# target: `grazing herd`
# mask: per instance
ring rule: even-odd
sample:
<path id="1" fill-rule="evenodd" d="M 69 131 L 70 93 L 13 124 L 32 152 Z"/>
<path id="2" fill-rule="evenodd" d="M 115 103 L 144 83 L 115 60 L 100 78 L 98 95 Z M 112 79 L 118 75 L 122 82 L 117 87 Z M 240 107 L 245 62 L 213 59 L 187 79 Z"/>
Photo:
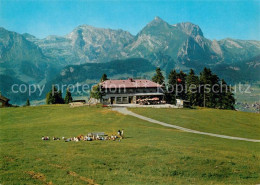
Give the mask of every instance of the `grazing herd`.
<path id="1" fill-rule="evenodd" d="M 114 134 L 108 135 L 103 132 L 97 132 L 89 133 L 86 135 L 82 135 L 82 134 L 76 137 L 66 138 L 67 137 L 62 137 L 61 139 L 58 137 L 53 136 L 52 140 L 64 140 L 65 142 L 76 141 L 74 142 L 85 141 L 103 140 L 108 140 L 117 141 L 115 140 L 121 141 L 124 137 L 124 130 L 122 129 L 123 130 L 118 130 L 117 134 Z M 42 140 L 50 140 L 52 139 L 48 136 L 42 136 Z"/>

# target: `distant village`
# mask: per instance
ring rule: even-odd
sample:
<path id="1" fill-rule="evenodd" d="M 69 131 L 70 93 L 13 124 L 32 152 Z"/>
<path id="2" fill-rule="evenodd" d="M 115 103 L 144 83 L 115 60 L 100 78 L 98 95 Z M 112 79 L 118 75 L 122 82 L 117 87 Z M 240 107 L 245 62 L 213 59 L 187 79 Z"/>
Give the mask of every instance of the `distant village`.
<path id="1" fill-rule="evenodd" d="M 259 113 L 260 111 L 260 104 L 259 102 L 249 103 L 243 102 L 245 103 L 241 102 L 236 102 L 236 104 L 237 110 L 249 112 L 255 112 Z"/>

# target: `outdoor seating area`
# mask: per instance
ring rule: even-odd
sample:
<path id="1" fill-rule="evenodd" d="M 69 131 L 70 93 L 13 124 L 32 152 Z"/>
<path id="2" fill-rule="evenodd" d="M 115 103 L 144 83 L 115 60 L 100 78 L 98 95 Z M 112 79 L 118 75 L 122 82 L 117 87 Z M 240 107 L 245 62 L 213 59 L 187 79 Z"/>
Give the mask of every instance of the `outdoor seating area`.
<path id="1" fill-rule="evenodd" d="M 92 132 L 85 135 L 81 134 L 77 136 L 73 137 L 61 137 L 61 140 L 59 137 L 55 137 L 55 135 L 52 139 L 53 141 L 62 140 L 66 142 L 75 141 L 73 142 L 86 141 L 95 141 L 99 140 L 103 141 L 107 140 L 116 141 L 121 141 L 124 137 L 124 129 L 120 130 L 117 131 L 119 132 L 108 135 L 110 134 L 105 134 L 105 132 Z M 51 137 L 47 136 L 42 136 L 42 140 L 46 141 L 50 141 L 51 139 Z"/>
<path id="2" fill-rule="evenodd" d="M 152 98 L 140 98 L 136 100 L 137 102 L 137 104 L 142 105 L 155 105 L 162 104 L 166 104 L 166 101 L 162 100 L 161 101 L 158 97 L 154 97 Z"/>

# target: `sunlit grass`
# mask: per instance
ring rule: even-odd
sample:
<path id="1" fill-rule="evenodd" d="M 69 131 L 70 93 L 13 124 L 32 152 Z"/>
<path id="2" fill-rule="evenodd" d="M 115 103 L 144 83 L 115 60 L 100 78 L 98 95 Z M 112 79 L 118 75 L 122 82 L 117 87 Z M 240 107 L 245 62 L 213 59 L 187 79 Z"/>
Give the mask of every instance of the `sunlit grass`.
<path id="1" fill-rule="evenodd" d="M 236 111 L 209 109 L 200 108 L 196 109 L 164 109 L 142 108 L 136 109 L 130 109 L 135 112 L 157 120 L 191 129 L 219 134 L 256 139 L 260 139 L 260 114 L 254 113 L 249 113 Z"/>
<path id="2" fill-rule="evenodd" d="M 257 184 L 260 180 L 259 174 L 260 170 L 260 144 L 241 141 L 235 141 L 187 133 L 153 124 L 130 116 L 125 116 L 106 108 L 96 107 L 88 107 L 70 108 L 65 105 L 46 106 L 0 109 L 1 126 L 0 131 L 1 163 L 0 178 L 0 184 L 85 184 L 89 183 L 108 184 L 232 184 Z M 110 133 L 116 133 L 118 129 L 124 129 L 126 138 L 120 141 L 67 142 L 61 141 L 42 141 L 41 136 L 71 137 L 95 131 Z M 194 119 L 201 114 L 193 114 L 187 110 L 179 110 L 180 119 Z M 219 119 L 220 112 L 213 113 L 209 111 L 208 115 L 212 120 Z M 247 114 L 242 114 L 240 118 L 250 120 L 255 118 L 247 118 Z M 195 110 L 205 115 L 207 110 Z M 160 109 L 168 113 L 168 109 Z M 199 119 L 209 119 L 203 116 Z M 211 131 L 214 132 L 214 126 Z"/>

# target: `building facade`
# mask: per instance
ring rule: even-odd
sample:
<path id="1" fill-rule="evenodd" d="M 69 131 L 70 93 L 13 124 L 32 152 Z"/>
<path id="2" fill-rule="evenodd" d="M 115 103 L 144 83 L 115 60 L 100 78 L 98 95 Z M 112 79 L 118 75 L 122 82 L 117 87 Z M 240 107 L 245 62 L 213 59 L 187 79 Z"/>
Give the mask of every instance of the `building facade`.
<path id="1" fill-rule="evenodd" d="M 135 79 L 129 78 L 131 79 L 123 80 L 107 80 L 101 83 L 100 85 L 101 89 L 100 88 L 102 95 L 101 102 L 105 104 L 135 104 L 142 100 L 146 99 L 155 100 L 159 102 L 164 100 L 164 94 L 161 85 L 156 83 L 149 80 L 141 79 Z"/>
<path id="2" fill-rule="evenodd" d="M 9 99 L 1 95 L 1 92 L 0 94 L 0 107 L 6 107 L 10 106 L 9 101 Z"/>

